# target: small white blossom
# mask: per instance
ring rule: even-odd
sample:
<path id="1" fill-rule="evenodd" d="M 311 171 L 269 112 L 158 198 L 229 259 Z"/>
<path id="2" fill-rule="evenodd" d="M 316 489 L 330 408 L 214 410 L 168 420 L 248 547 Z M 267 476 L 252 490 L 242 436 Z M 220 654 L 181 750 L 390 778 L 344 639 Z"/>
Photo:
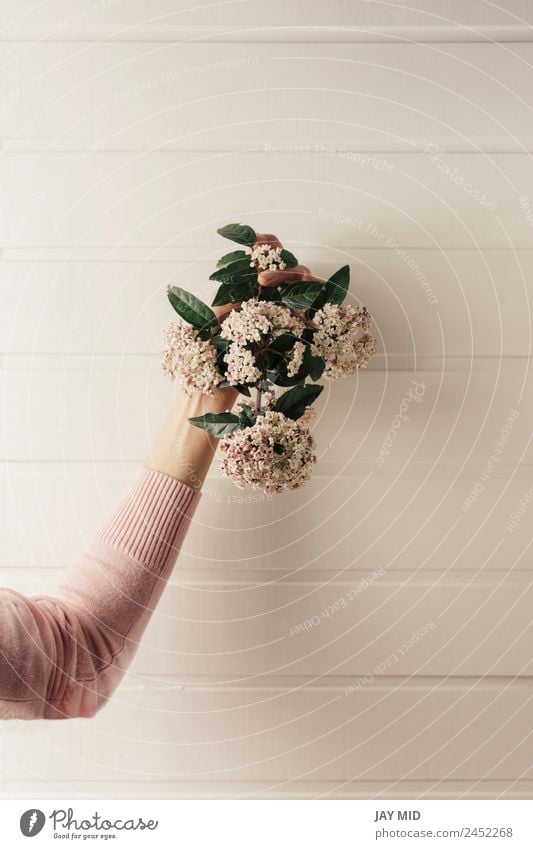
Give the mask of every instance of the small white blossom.
<path id="1" fill-rule="evenodd" d="M 248 383 L 252 384 L 261 378 L 261 373 L 255 364 L 255 359 L 252 351 L 236 343 L 232 343 L 224 357 L 227 367 L 226 378 L 231 385 L 244 384 Z"/>
<path id="2" fill-rule="evenodd" d="M 164 347 L 162 367 L 168 378 L 178 380 L 183 387 L 186 394 L 191 395 L 198 391 L 208 395 L 213 395 L 213 390 L 223 379 L 216 366 L 216 350 L 209 341 L 201 340 L 193 327 L 183 321 L 174 321 L 164 331 Z"/>
<path id="3" fill-rule="evenodd" d="M 253 426 L 233 432 L 222 439 L 220 445 L 222 456 L 220 469 L 239 489 L 248 486 L 269 493 L 277 493 L 298 488 L 308 481 L 312 473 L 312 468 L 317 459 L 315 441 L 307 425 L 308 418 L 295 421 L 278 412 L 267 410 L 263 415 L 259 416 Z"/>
<path id="4" fill-rule="evenodd" d="M 317 329 L 313 338 L 312 351 L 314 355 L 323 357 L 326 363 L 324 377 L 334 380 L 352 374 L 360 368 L 365 367 L 376 349 L 376 339 L 367 331 L 371 324 L 371 318 L 365 307 L 354 307 L 350 305 L 336 305 L 328 303 L 314 315 L 313 322 Z"/>
<path id="5" fill-rule="evenodd" d="M 250 266 L 262 271 L 267 270 L 271 271 L 284 270 L 287 264 L 281 258 L 282 247 L 273 248 L 270 244 L 263 244 L 255 248 L 252 252 L 251 257 Z"/>

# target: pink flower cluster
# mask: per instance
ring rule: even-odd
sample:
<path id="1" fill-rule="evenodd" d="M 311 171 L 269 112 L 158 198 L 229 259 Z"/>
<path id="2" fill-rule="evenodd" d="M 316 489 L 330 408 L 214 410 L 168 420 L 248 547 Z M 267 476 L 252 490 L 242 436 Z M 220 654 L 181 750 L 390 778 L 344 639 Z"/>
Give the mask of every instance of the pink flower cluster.
<path id="1" fill-rule="evenodd" d="M 295 421 L 278 412 L 267 410 L 264 414 L 258 417 L 254 425 L 245 429 L 236 431 L 224 437 L 220 443 L 222 455 L 220 469 L 239 489 L 247 486 L 270 494 L 298 488 L 308 481 L 311 476 L 313 466 L 316 462 L 316 444 L 308 426 L 312 411 Z"/>
<path id="2" fill-rule="evenodd" d="M 376 349 L 376 340 L 368 331 L 371 324 L 371 317 L 364 307 L 354 307 L 350 305 L 338 305 L 327 303 L 314 315 L 313 322 L 317 329 L 313 337 L 312 354 L 325 358 L 324 377 L 333 380 L 353 374 L 357 369 L 365 367 Z"/>
<path id="3" fill-rule="evenodd" d="M 190 325 L 181 320 L 172 322 L 164 331 L 164 348 L 162 367 L 164 372 L 170 379 L 177 380 L 183 387 L 186 394 L 191 395 L 198 391 L 208 395 L 213 395 L 213 390 L 223 379 L 217 368 L 216 361 L 217 352 L 211 343 L 200 339 L 196 330 Z"/>

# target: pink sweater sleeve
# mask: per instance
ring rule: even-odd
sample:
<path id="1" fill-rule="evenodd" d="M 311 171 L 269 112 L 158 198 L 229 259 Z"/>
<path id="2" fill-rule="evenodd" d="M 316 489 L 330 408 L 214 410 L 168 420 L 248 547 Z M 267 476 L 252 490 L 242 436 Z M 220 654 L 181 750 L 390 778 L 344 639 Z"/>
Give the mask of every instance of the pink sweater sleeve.
<path id="1" fill-rule="evenodd" d="M 54 596 L 27 597 L 8 589 L 0 589 L 0 718 L 54 719 L 93 716 L 114 691 L 135 653 L 142 635 L 166 584 L 200 495 L 186 485 L 160 472 L 144 470 L 139 481 L 98 535 L 88 554 L 66 571 L 64 581 Z"/>

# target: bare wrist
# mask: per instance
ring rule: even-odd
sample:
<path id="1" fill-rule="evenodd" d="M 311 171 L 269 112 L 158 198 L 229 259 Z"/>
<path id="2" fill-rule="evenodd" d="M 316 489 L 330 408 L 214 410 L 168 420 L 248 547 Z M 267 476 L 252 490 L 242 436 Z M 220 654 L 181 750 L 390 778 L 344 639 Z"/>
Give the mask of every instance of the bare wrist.
<path id="1" fill-rule="evenodd" d="M 211 412 L 221 412 L 231 409 L 239 393 L 231 387 L 214 391 L 214 396 L 207 396 L 200 393 L 188 396 L 180 389 L 176 396 L 173 408 L 158 437 L 146 462 L 147 467 L 167 474 L 181 481 L 194 489 L 200 489 L 202 485 L 216 450 L 218 440 L 190 424 L 189 418 Z"/>

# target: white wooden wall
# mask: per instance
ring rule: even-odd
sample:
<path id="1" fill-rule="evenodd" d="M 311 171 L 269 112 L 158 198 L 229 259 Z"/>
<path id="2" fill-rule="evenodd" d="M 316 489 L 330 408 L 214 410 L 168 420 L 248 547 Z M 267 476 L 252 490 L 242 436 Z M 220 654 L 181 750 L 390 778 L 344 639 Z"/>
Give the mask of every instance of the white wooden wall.
<path id="1" fill-rule="evenodd" d="M 215 228 L 234 219 L 279 233 L 300 258 L 322 274 L 350 262 L 354 293 L 375 314 L 381 354 L 357 382 L 327 387 L 317 428 L 322 460 L 308 488 L 269 502 L 246 497 L 213 474 L 175 574 L 130 673 L 110 705 L 92 721 L 3 725 L 1 791 L 7 795 L 155 797 L 531 797 L 533 793 L 531 571 L 533 386 L 529 373 L 533 255 L 533 81 L 532 4 L 526 0 L 409 0 L 183 2 L 178 0 L 3 0 L 0 9 L 0 362 L 1 366 L 0 581 L 31 593 L 52 590 L 62 568 L 78 555 L 136 474 L 173 392 L 159 374 L 159 332 L 169 315 L 163 287 L 174 280 L 208 298 L 207 272 L 222 250 Z M 396 437 L 377 461 L 391 428 Z M 420 401 L 408 396 L 417 381 Z"/>

